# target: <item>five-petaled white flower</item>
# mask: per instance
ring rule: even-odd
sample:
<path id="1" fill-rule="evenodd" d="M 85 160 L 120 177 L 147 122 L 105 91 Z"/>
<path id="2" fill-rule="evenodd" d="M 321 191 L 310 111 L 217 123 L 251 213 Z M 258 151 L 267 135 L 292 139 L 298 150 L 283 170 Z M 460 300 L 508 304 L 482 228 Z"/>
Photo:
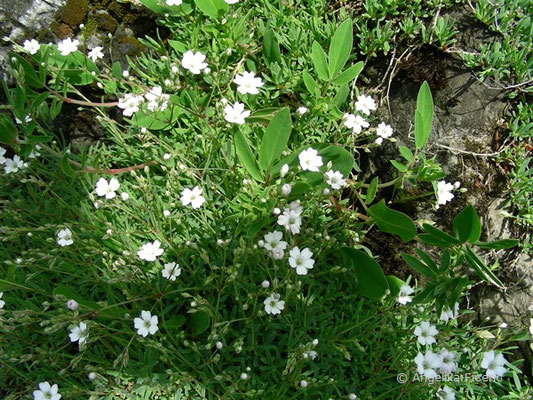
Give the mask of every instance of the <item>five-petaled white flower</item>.
<path id="1" fill-rule="evenodd" d="M 102 53 L 103 47 L 99 46 L 95 46 L 88 54 L 88 58 L 89 58 L 94 62 L 95 62 L 99 59 L 103 58 L 104 56 L 103 51 Z"/>
<path id="2" fill-rule="evenodd" d="M 326 181 L 326 183 L 331 186 L 332 189 L 339 189 L 345 186 L 346 186 L 346 182 L 343 177 L 342 172 L 330 170 L 325 173 Z"/>
<path id="3" fill-rule="evenodd" d="M 163 111 L 167 108 L 170 95 L 166 94 L 163 94 L 161 86 L 157 86 L 152 88 L 149 92 L 145 94 L 145 97 L 148 102 L 147 107 L 150 111 L 154 112 L 159 111 Z"/>
<path id="4" fill-rule="evenodd" d="M 432 325 L 427 321 L 423 321 L 415 328 L 414 333 L 418 338 L 418 342 L 422 345 L 427 345 L 432 344 L 436 342 L 435 336 L 438 334 L 438 331 L 434 325 Z"/>
<path id="5" fill-rule="evenodd" d="M 283 236 L 282 232 L 278 231 L 268 232 L 264 237 L 264 248 L 272 253 L 273 259 L 281 259 L 284 255 L 284 251 L 287 247 L 288 243 L 282 240 Z"/>
<path id="6" fill-rule="evenodd" d="M 455 394 L 453 390 L 448 386 L 443 386 L 437 391 L 436 395 L 439 400 L 455 400 Z"/>
<path id="7" fill-rule="evenodd" d="M 454 196 L 452 192 L 454 188 L 454 185 L 450 183 L 446 183 L 445 181 L 439 181 L 437 184 L 437 194 L 436 192 L 438 206 L 439 205 L 443 205 L 450 201 L 454 198 Z"/>
<path id="8" fill-rule="evenodd" d="M 192 190 L 187 188 L 181 192 L 181 201 L 183 206 L 191 205 L 193 209 L 199 209 L 206 200 L 202 195 L 202 189 L 197 186 L 195 186 Z"/>
<path id="9" fill-rule="evenodd" d="M 77 51 L 78 47 L 80 43 L 78 40 L 72 40 L 71 38 L 67 38 L 60 42 L 57 46 L 58 50 L 60 51 L 61 55 L 66 56 L 73 52 Z"/>
<path id="10" fill-rule="evenodd" d="M 284 307 L 285 302 L 281 300 L 280 299 L 280 295 L 276 293 L 272 293 L 271 295 L 264 300 L 265 312 L 268 314 L 280 314 Z"/>
<path id="11" fill-rule="evenodd" d="M 359 95 L 355 104 L 356 110 L 361 112 L 367 115 L 370 115 L 370 112 L 376 110 L 376 104 L 372 97 L 363 95 Z"/>
<path id="12" fill-rule="evenodd" d="M 119 98 L 118 104 L 117 106 L 123 110 L 123 116 L 131 116 L 138 111 L 140 106 L 144 99 L 143 96 L 127 93 L 123 98 Z"/>
<path id="13" fill-rule="evenodd" d="M 167 280 L 175 281 L 177 277 L 181 275 L 181 269 L 179 268 L 179 264 L 175 262 L 170 262 L 172 263 L 168 263 L 164 264 L 164 267 L 162 271 L 162 275 L 163 277 L 169 279 Z"/>
<path id="14" fill-rule="evenodd" d="M 12 159 L 5 159 L 4 165 L 4 169 L 6 174 L 11 173 L 15 173 L 22 169 L 26 168 L 27 165 L 18 155 L 14 155 Z"/>
<path id="15" fill-rule="evenodd" d="M 111 178 L 108 182 L 105 178 L 101 178 L 97 181 L 95 190 L 97 195 L 101 197 L 105 196 L 107 200 L 108 199 L 112 199 L 116 196 L 116 192 L 120 186 L 119 181 L 115 178 Z"/>
<path id="16" fill-rule="evenodd" d="M 202 70 L 206 69 L 209 64 L 205 63 L 206 56 L 199 52 L 194 53 L 189 49 L 183 56 L 181 61 L 181 65 L 192 73 L 195 74 L 200 74 Z"/>
<path id="17" fill-rule="evenodd" d="M 385 139 L 386 139 L 392 136 L 393 132 L 393 131 L 392 127 L 388 125 L 383 122 L 381 122 L 376 129 L 376 133 L 380 138 Z"/>
<path id="18" fill-rule="evenodd" d="M 414 291 L 414 289 L 408 285 L 402 285 L 399 292 L 397 299 L 396 299 L 399 303 L 404 305 L 412 301 L 412 297 L 410 296 Z"/>
<path id="19" fill-rule="evenodd" d="M 242 94 L 258 94 L 259 92 L 258 88 L 264 85 L 260 77 L 256 77 L 254 72 L 248 72 L 244 71 L 242 75 L 235 75 L 234 81 L 238 86 L 237 90 Z"/>
<path id="20" fill-rule="evenodd" d="M 3 300 L 1 300 L 3 296 L 3 292 L 0 292 L 0 309 L 4 308 L 5 304 L 5 301 Z"/>
<path id="21" fill-rule="evenodd" d="M 61 399 L 61 394 L 58 393 L 58 387 L 57 383 L 51 386 L 47 381 L 39 383 L 39 390 L 34 391 L 33 394 L 34 400 L 57 400 Z"/>
<path id="22" fill-rule="evenodd" d="M 249 110 L 245 110 L 244 104 L 237 102 L 233 105 L 227 104 L 224 109 L 224 117 L 229 123 L 243 124 L 245 123 L 245 119 L 249 116 L 251 112 Z"/>
<path id="23" fill-rule="evenodd" d="M 431 379 L 435 378 L 437 375 L 437 369 L 440 368 L 442 360 L 439 355 L 432 352 L 432 351 L 428 351 L 424 354 L 419 352 L 414 360 L 417 366 L 417 372 L 425 376 L 426 378 Z"/>
<path id="24" fill-rule="evenodd" d="M 23 42 L 24 50 L 30 54 L 32 55 L 37 53 L 40 49 L 40 45 L 38 41 L 34 39 L 30 39 L 32 40 L 26 40 Z"/>
<path id="25" fill-rule="evenodd" d="M 160 241 L 156 240 L 154 242 L 150 243 L 143 244 L 137 253 L 138 257 L 143 260 L 149 261 L 151 262 L 156 260 L 156 258 L 160 256 L 164 251 L 160 246 Z"/>
<path id="26" fill-rule="evenodd" d="M 506 372 L 506 368 L 504 366 L 507 362 L 504 357 L 501 353 L 497 354 L 492 350 L 487 352 L 483 353 L 483 358 L 481 364 L 482 368 L 486 369 L 486 376 L 492 379 L 496 379 L 503 376 Z"/>
<path id="27" fill-rule="evenodd" d="M 302 170 L 308 170 L 314 172 L 318 172 L 319 168 L 323 165 L 322 158 L 315 149 L 311 148 L 302 151 L 298 156 L 300 164 Z"/>
<path id="28" fill-rule="evenodd" d="M 347 113 L 343 115 L 344 119 L 344 126 L 348 128 L 348 129 L 352 129 L 353 133 L 359 134 L 363 130 L 361 129 L 366 128 L 370 125 L 369 124 L 364 118 L 359 115 L 349 114 L 351 113 Z"/>
<path id="29" fill-rule="evenodd" d="M 282 214 L 278 216 L 277 224 L 284 226 L 286 230 L 290 231 L 293 234 L 299 234 L 302 221 L 300 213 L 290 210 L 285 210 Z"/>
<path id="30" fill-rule="evenodd" d="M 443 373 L 451 373 L 455 371 L 456 369 L 455 358 L 455 354 L 445 348 L 441 350 L 439 354 L 441 358 L 441 362 L 440 371 Z"/>
<path id="31" fill-rule="evenodd" d="M 152 316 L 150 311 L 146 311 L 141 311 L 141 316 L 139 319 L 138 317 L 134 319 L 134 326 L 136 330 L 137 328 L 137 333 L 145 338 L 148 334 L 152 335 L 158 331 L 158 317 L 155 315 Z"/>
<path id="32" fill-rule="evenodd" d="M 446 322 L 453 319 L 457 318 L 459 310 L 459 303 L 455 303 L 454 308 L 454 310 L 452 310 L 448 307 L 443 307 L 439 319 L 442 321 Z"/>
<path id="33" fill-rule="evenodd" d="M 166 0 L 166 4 L 169 6 L 177 6 L 181 5 L 183 1 L 181 0 Z"/>
<path id="34" fill-rule="evenodd" d="M 57 244 L 64 247 L 65 246 L 73 245 L 72 232 L 67 228 L 60 230 L 57 235 L 58 241 L 57 239 Z"/>
<path id="35" fill-rule="evenodd" d="M 300 250 L 297 246 L 290 250 L 289 255 L 289 263 L 291 267 L 296 269 L 296 273 L 299 275 L 306 275 L 309 270 L 313 268 L 315 261 L 312 259 L 313 253 L 307 248 Z"/>
<path id="36" fill-rule="evenodd" d="M 78 326 L 75 326 L 71 328 L 69 336 L 71 342 L 74 342 L 79 341 L 79 345 L 80 349 L 85 342 L 86 342 L 88 335 L 88 331 L 86 323 L 82 322 L 80 322 Z"/>

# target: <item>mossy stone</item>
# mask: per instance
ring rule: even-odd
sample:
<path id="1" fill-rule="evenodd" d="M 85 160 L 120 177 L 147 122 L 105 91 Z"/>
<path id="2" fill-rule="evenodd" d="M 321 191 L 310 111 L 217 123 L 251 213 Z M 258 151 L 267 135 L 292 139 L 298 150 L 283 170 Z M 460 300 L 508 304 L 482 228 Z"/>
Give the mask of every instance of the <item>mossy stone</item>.
<path id="1" fill-rule="evenodd" d="M 57 12 L 56 17 L 57 20 L 71 27 L 75 27 L 84 21 L 89 9 L 88 0 L 67 0 L 66 4 Z"/>

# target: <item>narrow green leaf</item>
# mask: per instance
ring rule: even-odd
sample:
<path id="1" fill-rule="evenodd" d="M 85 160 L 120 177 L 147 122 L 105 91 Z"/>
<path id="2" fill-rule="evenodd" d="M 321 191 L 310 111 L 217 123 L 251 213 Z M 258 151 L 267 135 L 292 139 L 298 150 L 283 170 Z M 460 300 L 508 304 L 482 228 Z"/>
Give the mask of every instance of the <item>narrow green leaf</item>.
<path id="1" fill-rule="evenodd" d="M 209 314 L 205 311 L 198 311 L 190 315 L 191 322 L 192 334 L 195 336 L 199 335 L 208 329 L 210 322 L 210 318 Z"/>
<path id="2" fill-rule="evenodd" d="M 464 243 L 464 242 L 468 241 L 472 243 L 476 242 L 479 238 L 481 234 L 481 224 L 479 218 L 472 205 L 469 205 L 464 209 L 454 218 L 453 223 L 453 228 L 456 235 L 460 241 Z"/>
<path id="3" fill-rule="evenodd" d="M 491 242 L 481 242 L 477 241 L 473 244 L 481 248 L 490 249 L 508 249 L 514 247 L 519 244 L 519 240 L 515 239 L 502 239 L 504 240 L 499 240 Z"/>
<path id="4" fill-rule="evenodd" d="M 397 169 L 401 172 L 403 173 L 408 171 L 408 167 L 399 162 L 395 160 L 390 160 L 391 164 Z"/>
<path id="5" fill-rule="evenodd" d="M 308 72 L 304 71 L 303 74 L 303 78 L 304 84 L 307 89 L 312 96 L 319 97 L 320 95 L 320 90 L 316 82 Z"/>
<path id="6" fill-rule="evenodd" d="M 415 145 L 417 149 L 422 148 L 428 140 L 432 125 L 434 108 L 432 95 L 428 84 L 425 81 L 420 87 L 417 98 L 417 107 L 415 113 Z"/>
<path id="7" fill-rule="evenodd" d="M 384 296 L 389 288 L 388 282 L 379 264 L 371 257 L 364 252 L 353 248 L 343 247 L 340 250 L 345 263 L 353 268 L 357 276 L 357 292 L 361 295 L 376 300 L 378 300 Z"/>
<path id="8" fill-rule="evenodd" d="M 421 233 L 423 234 L 418 234 L 418 238 L 424 243 L 429 245 L 434 246 L 445 248 L 449 247 L 451 245 L 450 244 L 437 239 L 430 235 L 426 233 Z"/>
<path id="9" fill-rule="evenodd" d="M 387 275 L 386 278 L 389 286 L 390 292 L 391 297 L 396 297 L 399 293 L 402 286 L 406 285 L 406 283 L 400 279 L 392 275 Z"/>
<path id="10" fill-rule="evenodd" d="M 367 205 L 371 204 L 375 197 L 377 190 L 377 188 L 379 181 L 378 177 L 374 177 L 370 183 L 366 193 L 365 202 Z"/>
<path id="11" fill-rule="evenodd" d="M 333 100 L 333 104 L 338 107 L 340 108 L 342 105 L 347 99 L 350 93 L 350 89 L 347 84 L 339 88 L 339 90 L 335 96 Z"/>
<path id="12" fill-rule="evenodd" d="M 60 160 L 60 167 L 62 172 L 69 177 L 74 177 L 75 175 L 75 171 L 71 166 L 68 161 L 68 153 L 64 152 Z"/>
<path id="13" fill-rule="evenodd" d="M 428 224 L 423 224 L 423 229 L 432 237 L 439 241 L 444 243 L 449 246 L 450 245 L 454 245 L 461 244 L 461 241 L 443 231 Z"/>
<path id="14" fill-rule="evenodd" d="M 286 148 L 292 127 L 290 112 L 288 108 L 284 108 L 273 117 L 267 128 L 262 140 L 259 153 L 259 165 L 262 170 L 268 170 L 273 163 L 278 159 Z"/>
<path id="15" fill-rule="evenodd" d="M 239 158 L 243 165 L 253 178 L 257 180 L 262 180 L 262 176 L 259 168 L 257 164 L 256 158 L 252 152 L 248 143 L 243 134 L 239 131 L 237 131 L 234 138 L 235 142 L 236 151 Z"/>
<path id="16" fill-rule="evenodd" d="M 216 19 L 228 10 L 228 4 L 223 0 L 194 0 L 195 5 L 207 16 Z"/>
<path id="17" fill-rule="evenodd" d="M 17 128 L 11 119 L 11 117 L 6 113 L 4 114 L 0 114 L 0 143 L 11 145 L 15 144 L 17 136 L 18 136 L 18 132 Z"/>
<path id="18" fill-rule="evenodd" d="M 442 271 L 446 271 L 449 267 L 451 258 L 450 253 L 446 248 L 442 253 L 441 256 L 440 264 L 440 268 Z"/>
<path id="19" fill-rule="evenodd" d="M 353 24 L 351 19 L 346 19 L 337 29 L 334 34 L 330 43 L 329 51 L 328 55 L 329 59 L 329 78 L 332 79 L 336 77 L 344 66 L 345 65 L 352 50 L 353 36 Z"/>
<path id="20" fill-rule="evenodd" d="M 317 74 L 319 78 L 325 81 L 329 80 L 328 71 L 328 65 L 325 52 L 324 51 L 318 42 L 314 41 L 312 47 L 312 52 L 311 54 L 314 67 Z"/>
<path id="21" fill-rule="evenodd" d="M 466 247 L 465 257 L 467 261 L 474 269 L 482 279 L 486 281 L 502 288 L 505 286 L 503 284 L 495 275 L 483 262 L 476 253 L 472 251 L 469 247 Z"/>
<path id="22" fill-rule="evenodd" d="M 425 264 L 419 260 L 412 256 L 408 254 L 401 252 L 401 256 L 409 266 L 422 275 L 426 276 L 427 277 L 434 277 L 435 273 Z"/>
<path id="23" fill-rule="evenodd" d="M 121 64 L 117 61 L 113 63 L 112 68 L 112 74 L 115 79 L 122 79 L 122 69 Z"/>
<path id="24" fill-rule="evenodd" d="M 410 163 L 413 162 L 414 158 L 414 156 L 410 149 L 405 146 L 399 146 L 399 150 L 401 155 Z"/>
<path id="25" fill-rule="evenodd" d="M 333 80 L 332 83 L 339 86 L 350 83 L 358 77 L 364 66 L 364 62 L 360 61 L 354 65 L 344 71 Z"/>
<path id="26" fill-rule="evenodd" d="M 416 227 L 411 219 L 406 215 L 390 208 L 386 206 L 383 199 L 379 203 L 374 205 L 368 209 L 368 213 L 381 231 L 394 234 L 400 236 L 405 243 L 413 239 L 416 235 Z"/>
<path id="27" fill-rule="evenodd" d="M 437 274 L 439 271 L 439 269 L 437 265 L 433 260 L 427 253 L 420 249 L 415 249 L 415 251 L 420 258 L 433 272 Z"/>
<path id="28" fill-rule="evenodd" d="M 264 123 L 268 124 L 272 119 L 277 112 L 279 112 L 280 109 L 276 107 L 271 107 L 269 108 L 261 109 L 254 112 L 249 116 L 246 118 L 246 122 L 249 123 L 259 122 L 260 123 Z"/>
<path id="29" fill-rule="evenodd" d="M 272 29 L 268 29 L 264 35 L 263 44 L 262 48 L 263 56 L 267 65 L 273 62 L 281 63 L 281 55 L 278 41 Z"/>

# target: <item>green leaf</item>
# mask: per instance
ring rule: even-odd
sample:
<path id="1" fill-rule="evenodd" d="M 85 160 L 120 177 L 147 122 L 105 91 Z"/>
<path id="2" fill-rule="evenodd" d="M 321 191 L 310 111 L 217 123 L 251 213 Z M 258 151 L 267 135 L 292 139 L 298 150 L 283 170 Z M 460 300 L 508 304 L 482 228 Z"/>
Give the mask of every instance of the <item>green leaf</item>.
<path id="1" fill-rule="evenodd" d="M 194 2 L 199 9 L 207 16 L 216 19 L 228 10 L 228 4 L 223 0 L 194 0 Z"/>
<path id="2" fill-rule="evenodd" d="M 263 179 L 255 157 L 246 139 L 243 134 L 239 131 L 237 131 L 234 138 L 235 142 L 236 151 L 239 158 L 243 165 L 253 178 L 259 181 Z"/>
<path id="3" fill-rule="evenodd" d="M 329 80 L 328 71 L 328 66 L 325 52 L 317 41 L 314 41 L 312 47 L 312 52 L 311 54 L 314 67 L 317 74 L 319 78 L 325 81 Z"/>
<path id="4" fill-rule="evenodd" d="M 316 82 L 308 72 L 304 71 L 303 74 L 303 78 L 304 84 L 307 89 L 312 96 L 319 97 L 320 95 L 320 90 Z"/>
<path id="5" fill-rule="evenodd" d="M 330 43 L 329 51 L 328 55 L 329 59 L 329 78 L 332 79 L 336 77 L 344 66 L 345 65 L 352 50 L 353 36 L 353 24 L 351 19 L 346 19 L 337 29 L 334 34 Z"/>
<path id="6" fill-rule="evenodd" d="M 262 170 L 268 170 L 275 161 L 281 156 L 282 152 L 286 149 L 292 126 L 289 108 L 284 108 L 273 117 L 267 128 L 262 140 L 259 153 L 259 165 Z"/>
<path id="7" fill-rule="evenodd" d="M 443 231 L 428 224 L 423 224 L 423 228 L 430 236 L 439 241 L 444 243 L 446 246 L 453 245 L 461 244 L 461 241 Z"/>
<path id="8" fill-rule="evenodd" d="M 26 83 L 35 88 L 43 88 L 45 82 L 39 78 L 33 66 L 25 59 L 17 53 L 9 53 L 9 62 L 12 68 L 16 70 L 19 69 L 18 65 L 22 66 Z"/>
<path id="9" fill-rule="evenodd" d="M 481 234 L 481 224 L 479 218 L 472 205 L 469 205 L 464 209 L 454 218 L 453 223 L 453 228 L 456 235 L 462 243 L 468 241 L 472 243 L 476 242 L 479 238 Z"/>
<path id="10" fill-rule="evenodd" d="M 7 114 L 0 114 L 0 143 L 9 145 L 13 145 L 16 143 L 16 139 L 18 135 L 18 131 L 10 116 L 6 113 Z"/>
<path id="11" fill-rule="evenodd" d="M 418 234 L 418 238 L 422 241 L 420 242 L 433 246 L 441 247 L 445 248 L 450 246 L 451 245 L 447 243 L 437 239 L 430 235 L 426 233 L 421 233 L 423 234 Z"/>
<path id="12" fill-rule="evenodd" d="M 280 51 L 279 44 L 274 33 L 272 29 L 269 29 L 265 32 L 264 36 L 262 49 L 264 58 L 267 65 L 270 66 L 270 63 L 275 62 L 281 63 L 281 55 Z"/>
<path id="13" fill-rule="evenodd" d="M 417 98 L 417 107 L 415 113 L 415 145 L 417 149 L 422 148 L 428 140 L 432 125 L 434 108 L 432 95 L 428 84 L 425 81 L 420 87 Z"/>
<path id="14" fill-rule="evenodd" d="M 440 268 L 442 271 L 446 271 L 449 268 L 451 259 L 450 252 L 446 249 L 442 252 L 441 257 L 440 264 Z"/>
<path id="15" fill-rule="evenodd" d="M 397 169 L 401 172 L 404 173 L 408 171 L 408 167 L 401 163 L 395 160 L 390 160 L 391 164 Z"/>
<path id="16" fill-rule="evenodd" d="M 368 209 L 368 213 L 381 231 L 394 234 L 400 236 L 405 243 L 413 239 L 416 235 L 416 228 L 412 220 L 406 215 L 398 211 L 392 209 L 386 206 L 384 200 L 381 201 Z"/>
<path id="17" fill-rule="evenodd" d="M 179 54 L 183 54 L 184 53 L 189 49 L 187 45 L 185 43 L 175 40 L 169 40 L 168 42 L 173 49 Z"/>
<path id="18" fill-rule="evenodd" d="M 143 5 L 149 9 L 157 14 L 162 14 L 169 11 L 169 10 L 174 7 L 162 6 L 160 1 L 158 0 L 140 0 Z"/>
<path id="19" fill-rule="evenodd" d="M 502 288 L 505 286 L 503 284 L 495 275 L 483 262 L 476 253 L 472 251 L 469 247 L 466 247 L 465 252 L 465 257 L 468 263 L 469 263 L 482 279 L 486 281 Z"/>
<path id="20" fill-rule="evenodd" d="M 371 204 L 375 197 L 377 190 L 377 188 L 379 181 L 378 177 L 374 177 L 370 183 L 366 193 L 365 202 L 367 205 Z"/>
<path id="21" fill-rule="evenodd" d="M 191 314 L 191 320 L 192 334 L 195 336 L 199 335 L 208 329 L 210 322 L 210 318 L 209 314 L 205 311 L 198 311 Z"/>
<path id="22" fill-rule="evenodd" d="M 405 146 L 399 146 L 399 150 L 401 155 L 410 163 L 412 163 L 414 159 L 414 156 L 410 149 Z"/>
<path id="23" fill-rule="evenodd" d="M 255 111 L 256 112 L 251 113 L 251 115 L 246 118 L 246 122 L 249 123 L 259 122 L 260 123 L 264 123 L 268 124 L 272 119 L 276 113 L 280 110 L 279 108 L 271 107 L 272 108 L 267 108 Z"/>
<path id="24" fill-rule="evenodd" d="M 113 63 L 112 68 L 112 74 L 115 79 L 121 80 L 122 78 L 122 69 L 121 64 L 117 61 Z"/>
<path id="25" fill-rule="evenodd" d="M 353 81 L 358 77 L 364 66 L 364 62 L 360 61 L 354 65 L 344 71 L 333 80 L 332 83 L 340 86 L 349 83 Z"/>
<path id="26" fill-rule="evenodd" d="M 481 242 L 477 241 L 473 244 L 481 248 L 490 249 L 508 249 L 514 247 L 519 244 L 519 240 L 515 239 L 502 239 L 504 240 L 499 240 L 491 242 Z"/>
<path id="27" fill-rule="evenodd" d="M 406 285 L 406 283 L 402 280 L 392 275 L 387 275 L 386 278 L 389 286 L 390 292 L 391 297 L 396 297 L 399 293 L 402 286 Z"/>
<path id="28" fill-rule="evenodd" d="M 376 300 L 378 300 L 384 296 L 389 288 L 388 282 L 379 264 L 371 257 L 364 252 L 353 248 L 344 247 L 339 250 L 346 264 L 354 269 L 357 276 L 357 292 L 361 295 Z"/>
<path id="29" fill-rule="evenodd" d="M 409 266 L 410 266 L 416 271 L 422 275 L 426 276 L 427 277 L 434 277 L 435 273 L 425 264 L 419 260 L 412 256 L 408 254 L 401 252 L 401 256 Z"/>
<path id="30" fill-rule="evenodd" d="M 68 161 L 68 153 L 64 152 L 60 160 L 60 167 L 62 172 L 69 177 L 73 178 L 76 174 L 75 171 L 71 166 Z"/>
<path id="31" fill-rule="evenodd" d="M 335 96 L 333 100 L 333 104 L 338 107 L 340 108 L 342 104 L 346 101 L 350 93 L 350 90 L 347 84 L 339 88 L 339 90 Z"/>
<path id="32" fill-rule="evenodd" d="M 433 260 L 427 253 L 420 249 L 416 248 L 415 251 L 420 258 L 433 272 L 437 274 L 439 270 L 436 263 Z"/>

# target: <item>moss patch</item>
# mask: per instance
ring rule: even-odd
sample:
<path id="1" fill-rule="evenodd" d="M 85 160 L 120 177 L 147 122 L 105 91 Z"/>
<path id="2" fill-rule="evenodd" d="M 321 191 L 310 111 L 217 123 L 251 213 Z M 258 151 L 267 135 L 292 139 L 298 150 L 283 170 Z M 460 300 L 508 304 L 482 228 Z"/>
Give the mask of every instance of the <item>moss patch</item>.
<path id="1" fill-rule="evenodd" d="M 56 20 L 74 28 L 83 22 L 89 10 L 88 0 L 68 0 L 65 5 L 56 14 Z"/>

